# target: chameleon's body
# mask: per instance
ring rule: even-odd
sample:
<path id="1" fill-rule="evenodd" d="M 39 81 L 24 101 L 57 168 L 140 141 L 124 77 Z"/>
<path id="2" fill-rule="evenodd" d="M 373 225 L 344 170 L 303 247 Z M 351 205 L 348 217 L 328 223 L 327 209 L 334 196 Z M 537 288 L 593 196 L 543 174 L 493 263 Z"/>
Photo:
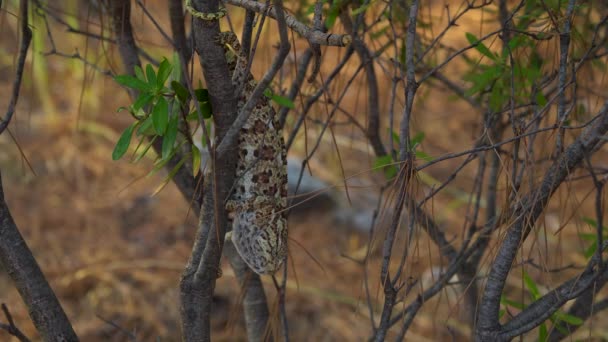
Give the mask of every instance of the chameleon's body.
<path id="1" fill-rule="evenodd" d="M 226 204 L 227 209 L 233 218 L 231 239 L 238 252 L 245 262 L 258 274 L 272 274 L 276 272 L 287 257 L 287 241 L 288 235 L 286 217 L 287 193 L 287 165 L 285 144 L 275 111 L 267 98 L 262 95 L 240 132 L 238 143 L 239 153 L 234 190 Z M 227 61 L 232 75 L 232 82 L 237 90 L 243 89 L 238 98 L 238 109 L 243 107 L 255 88 L 256 82 L 247 68 L 247 60 L 234 33 L 230 32 L 223 32 L 217 36 L 217 43 L 225 48 Z"/>

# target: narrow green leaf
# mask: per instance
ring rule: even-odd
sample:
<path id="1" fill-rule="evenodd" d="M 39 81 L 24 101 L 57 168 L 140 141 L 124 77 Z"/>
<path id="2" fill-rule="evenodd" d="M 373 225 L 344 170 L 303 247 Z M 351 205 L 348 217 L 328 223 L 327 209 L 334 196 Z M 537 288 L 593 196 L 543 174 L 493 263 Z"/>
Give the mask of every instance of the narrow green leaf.
<path id="1" fill-rule="evenodd" d="M 173 116 L 169 121 L 165 135 L 163 136 L 162 153 L 162 158 L 164 159 L 170 156 L 174 146 L 177 137 L 178 125 L 178 116 Z"/>
<path id="2" fill-rule="evenodd" d="M 410 142 L 411 146 L 415 146 L 420 144 L 424 139 L 425 137 L 425 133 L 423 132 L 418 132 L 411 140 Z"/>
<path id="3" fill-rule="evenodd" d="M 386 34 L 386 33 L 391 26 L 389 25 L 387 25 L 375 32 L 372 32 L 370 35 L 370 39 L 373 40 L 377 39 Z"/>
<path id="4" fill-rule="evenodd" d="M 192 160 L 193 176 L 196 177 L 200 171 L 201 163 L 201 154 L 197 146 L 193 145 L 192 146 Z"/>
<path id="5" fill-rule="evenodd" d="M 386 179 L 390 179 L 394 178 L 397 174 L 398 171 L 396 166 L 394 165 L 390 165 L 385 168 L 385 175 Z"/>
<path id="6" fill-rule="evenodd" d="M 396 176 L 397 172 L 397 167 L 394 165 L 392 165 L 393 161 L 392 157 L 389 155 L 385 155 L 377 158 L 374 162 L 373 168 L 378 169 L 382 168 L 384 171 L 386 179 L 390 179 Z"/>
<path id="7" fill-rule="evenodd" d="M 173 178 L 179 170 L 183 165 L 186 159 L 182 158 L 177 164 L 169 173 L 165 178 L 161 184 L 153 191 L 152 196 L 153 196 L 160 192 Z"/>
<path id="8" fill-rule="evenodd" d="M 422 151 L 416 151 L 415 154 L 416 158 L 422 160 L 426 162 L 433 161 L 431 160 L 435 159 L 426 153 Z"/>
<path id="9" fill-rule="evenodd" d="M 142 135 L 149 136 L 155 135 L 155 131 L 153 125 L 153 121 L 151 116 L 149 116 L 145 118 L 136 131 L 136 135 L 140 136 Z"/>
<path id="10" fill-rule="evenodd" d="M 372 3 L 373 2 L 370 2 L 366 4 L 361 6 L 360 7 L 355 9 L 351 12 L 351 16 L 355 16 L 366 11 Z"/>
<path id="11" fill-rule="evenodd" d="M 523 277 L 524 283 L 526 287 L 530 293 L 533 299 L 536 300 L 541 296 L 540 292 L 536 284 L 532 278 L 524 271 L 523 273 Z"/>
<path id="12" fill-rule="evenodd" d="M 536 95 L 536 101 L 539 106 L 543 107 L 547 104 L 547 100 L 543 93 L 539 91 Z"/>
<path id="13" fill-rule="evenodd" d="M 374 169 L 378 169 L 382 167 L 384 167 L 392 163 L 392 157 L 389 155 L 383 155 L 385 156 L 381 156 L 375 159 L 373 166 Z"/>
<path id="14" fill-rule="evenodd" d="M 273 93 L 270 97 L 270 99 L 280 105 L 280 106 L 285 107 L 290 109 L 294 109 L 295 107 L 295 105 L 293 101 L 286 97 L 274 94 Z"/>
<path id="15" fill-rule="evenodd" d="M 152 65 L 151 64 L 147 64 L 149 65 L 146 65 L 146 72 L 148 83 L 151 87 L 155 87 L 157 78 Z"/>
<path id="16" fill-rule="evenodd" d="M 475 49 L 481 53 L 485 56 L 495 61 L 496 61 L 497 57 L 493 54 L 485 44 L 479 40 L 476 36 L 469 32 L 465 33 L 466 38 L 471 45 L 474 45 Z"/>
<path id="17" fill-rule="evenodd" d="M 173 67 L 171 73 L 171 79 L 174 81 L 180 82 L 182 77 L 181 62 L 179 56 L 177 52 L 174 52 L 172 56 L 172 65 Z"/>
<path id="18" fill-rule="evenodd" d="M 597 221 L 589 217 L 583 217 L 583 219 L 582 220 L 593 228 L 597 228 Z"/>
<path id="19" fill-rule="evenodd" d="M 150 93 L 142 93 L 142 95 L 141 93 L 135 102 L 134 101 L 133 108 L 134 112 L 138 112 L 137 111 L 145 106 L 150 103 L 150 102 L 154 97 L 154 95 Z"/>
<path id="20" fill-rule="evenodd" d="M 152 118 L 155 130 L 158 135 L 163 136 L 167 128 L 168 118 L 168 104 L 166 100 L 161 96 L 158 100 L 152 111 Z"/>
<path id="21" fill-rule="evenodd" d="M 121 135 L 112 153 L 112 159 L 117 160 L 121 158 L 125 154 L 129 147 L 134 127 L 137 125 L 137 122 L 134 122 L 125 129 Z"/>
<path id="22" fill-rule="evenodd" d="M 526 307 L 525 306 L 523 303 L 513 300 L 511 300 L 503 296 L 502 298 L 501 296 L 501 302 L 503 305 L 512 307 L 517 309 L 522 310 Z"/>
<path id="23" fill-rule="evenodd" d="M 180 83 L 176 81 L 172 81 L 171 83 L 171 87 L 175 93 L 179 101 L 183 104 L 185 104 L 188 100 L 190 96 L 187 88 Z"/>
<path id="24" fill-rule="evenodd" d="M 200 108 L 203 119 L 208 119 L 212 117 L 212 115 L 211 106 L 209 102 L 201 102 L 203 103 L 199 103 Z M 192 121 L 198 121 L 198 113 L 196 109 L 187 115 L 187 120 Z"/>
<path id="25" fill-rule="evenodd" d="M 597 245 L 597 240 L 593 242 L 592 243 L 586 250 L 585 250 L 583 254 L 587 260 L 588 259 L 590 258 L 596 253 L 598 244 Z"/>
<path id="26" fill-rule="evenodd" d="M 584 320 L 578 317 L 561 311 L 556 311 L 555 314 L 556 318 L 571 325 L 575 325 L 579 326 L 583 324 Z"/>
<path id="27" fill-rule="evenodd" d="M 139 65 L 137 65 L 134 67 L 134 71 L 137 78 L 142 81 L 147 83 L 146 80 L 145 76 L 142 69 Z"/>
<path id="28" fill-rule="evenodd" d="M 169 61 L 165 58 L 162 59 L 164 60 L 160 63 L 158 71 L 156 84 L 157 88 L 158 89 L 162 89 L 165 83 L 171 74 L 172 68 L 173 68 Z"/>
<path id="29" fill-rule="evenodd" d="M 548 336 L 548 332 L 547 327 L 545 323 L 542 323 L 539 327 L 539 334 L 538 341 L 542 342 L 547 341 Z"/>
<path id="30" fill-rule="evenodd" d="M 154 141 L 159 137 L 157 136 L 156 135 L 151 138 L 146 140 L 149 140 L 148 143 L 143 150 L 143 151 L 138 154 L 132 161 L 134 163 L 136 163 L 142 159 L 147 153 L 153 145 Z"/>
<path id="31" fill-rule="evenodd" d="M 399 135 L 394 131 L 391 132 L 389 127 L 388 129 L 387 127 L 387 133 L 391 135 L 392 139 L 395 144 L 399 144 Z"/>
<path id="32" fill-rule="evenodd" d="M 334 25 L 340 10 L 341 1 L 334 1 L 331 6 L 326 16 L 325 27 L 330 30 L 333 26 Z"/>
<path id="33" fill-rule="evenodd" d="M 152 89 L 151 88 L 148 84 L 141 80 L 135 77 L 128 75 L 119 75 L 115 77 L 114 76 L 115 81 L 120 84 L 129 88 L 135 89 L 144 92 L 150 91 Z"/>
<path id="34" fill-rule="evenodd" d="M 584 240 L 593 242 L 597 240 L 597 235 L 593 233 L 578 233 L 579 237 Z"/>
<path id="35" fill-rule="evenodd" d="M 199 88 L 194 90 L 197 101 L 201 102 L 205 102 L 209 101 L 209 94 L 207 89 L 201 88 Z"/>

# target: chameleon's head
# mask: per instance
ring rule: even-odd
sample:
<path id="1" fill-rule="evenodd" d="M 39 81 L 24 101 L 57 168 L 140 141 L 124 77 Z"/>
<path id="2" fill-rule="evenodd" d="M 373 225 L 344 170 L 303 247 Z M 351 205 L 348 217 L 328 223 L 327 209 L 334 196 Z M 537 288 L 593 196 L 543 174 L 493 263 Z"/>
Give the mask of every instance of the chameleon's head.
<path id="1" fill-rule="evenodd" d="M 233 219 L 232 241 L 242 259 L 246 262 L 253 271 L 262 275 L 266 274 L 271 275 L 275 273 L 286 259 L 288 250 L 287 241 L 287 226 L 285 217 L 282 213 L 278 213 L 273 209 L 263 206 L 255 210 L 237 212 Z"/>

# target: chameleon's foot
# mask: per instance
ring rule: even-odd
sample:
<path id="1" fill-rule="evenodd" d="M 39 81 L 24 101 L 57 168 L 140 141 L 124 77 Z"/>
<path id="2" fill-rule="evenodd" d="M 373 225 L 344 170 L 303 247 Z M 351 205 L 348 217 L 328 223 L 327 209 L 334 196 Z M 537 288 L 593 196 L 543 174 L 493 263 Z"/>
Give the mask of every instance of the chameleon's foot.
<path id="1" fill-rule="evenodd" d="M 238 40 L 238 39 L 235 33 L 231 31 L 224 31 L 226 32 L 221 32 L 214 37 L 214 41 L 219 45 L 223 46 L 227 45 L 233 47 Z"/>

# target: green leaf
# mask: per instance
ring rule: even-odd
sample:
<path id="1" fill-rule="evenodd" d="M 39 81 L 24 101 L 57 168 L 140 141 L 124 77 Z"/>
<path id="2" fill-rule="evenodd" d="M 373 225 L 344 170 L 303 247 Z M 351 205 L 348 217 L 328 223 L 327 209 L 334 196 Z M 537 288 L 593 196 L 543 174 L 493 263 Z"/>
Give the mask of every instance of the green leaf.
<path id="1" fill-rule="evenodd" d="M 596 252 L 598 247 L 597 240 L 595 241 L 593 241 L 591 245 L 583 252 L 583 254 L 587 260 L 588 259 L 591 258 Z"/>
<path id="2" fill-rule="evenodd" d="M 351 12 L 351 16 L 353 16 L 353 17 L 359 14 L 364 12 L 369 8 L 372 3 L 373 2 L 368 2 L 368 3 L 363 5 L 358 8 L 357 8 Z"/>
<path id="3" fill-rule="evenodd" d="M 205 123 L 206 132 L 209 134 L 211 134 L 213 121 L 211 120 L 207 120 Z M 201 145 L 204 149 L 205 148 L 207 147 L 207 143 L 205 138 L 204 135 L 201 135 Z"/>
<path id="4" fill-rule="evenodd" d="M 376 169 L 384 168 L 385 178 L 390 179 L 396 176 L 397 172 L 397 167 L 394 165 L 392 165 L 393 161 L 392 157 L 389 155 L 385 155 L 377 158 L 374 162 L 373 168 Z"/>
<path id="5" fill-rule="evenodd" d="M 394 131 L 391 132 L 389 127 L 388 129 L 387 127 L 387 133 L 391 136 L 394 143 L 398 145 L 399 143 L 399 135 Z"/>
<path id="6" fill-rule="evenodd" d="M 270 97 L 271 100 L 275 102 L 279 105 L 290 109 L 294 109 L 295 105 L 293 101 L 286 97 L 274 94 L 273 93 Z"/>
<path id="7" fill-rule="evenodd" d="M 509 306 L 517 309 L 522 310 L 526 307 L 525 306 L 523 303 L 517 301 L 511 300 L 503 296 L 501 299 L 501 303 L 506 306 Z"/>
<path id="8" fill-rule="evenodd" d="M 334 1 L 331 5 L 331 6 L 326 16 L 325 26 L 329 31 L 333 26 L 337 18 L 337 17 L 340 12 L 340 8 L 342 4 L 342 1 Z"/>
<path id="9" fill-rule="evenodd" d="M 539 290 L 536 284 L 532 278 L 524 271 L 523 273 L 523 277 L 524 283 L 526 287 L 530 293 L 533 299 L 536 300 L 541 297 L 540 291 Z"/>
<path id="10" fill-rule="evenodd" d="M 548 332 L 547 327 L 545 323 L 542 323 L 539 327 L 539 334 L 538 341 L 542 342 L 547 341 L 548 336 Z"/>
<path id="11" fill-rule="evenodd" d="M 543 107 L 547 104 L 547 100 L 543 93 L 539 91 L 536 95 L 536 101 L 539 106 Z"/>
<path id="12" fill-rule="evenodd" d="M 143 150 L 143 151 L 133 158 L 132 162 L 135 163 L 142 159 L 147 153 L 153 145 L 154 141 L 159 137 L 157 136 L 156 135 L 151 138 L 146 140 L 149 140 L 147 145 L 146 146 Z"/>
<path id="13" fill-rule="evenodd" d="M 136 114 L 138 112 L 137 111 L 145 106 L 150 103 L 150 102 L 154 97 L 154 95 L 150 93 L 141 93 L 133 105 L 133 110 Z"/>
<path id="14" fill-rule="evenodd" d="M 427 162 L 432 161 L 434 158 L 429 155 L 426 153 L 422 151 L 415 151 L 415 155 L 417 159 L 423 160 Z"/>
<path id="15" fill-rule="evenodd" d="M 160 192 L 173 178 L 179 170 L 183 165 L 186 160 L 185 158 L 182 158 L 177 164 L 169 173 L 165 178 L 161 184 L 153 191 L 152 196 L 153 196 Z"/>
<path id="16" fill-rule="evenodd" d="M 153 121 L 151 116 L 147 116 L 143 121 L 138 128 L 136 132 L 137 135 L 140 136 L 142 135 L 149 136 L 155 135 L 155 131 L 153 125 Z"/>
<path id="17" fill-rule="evenodd" d="M 187 88 L 180 83 L 176 81 L 172 81 L 171 83 L 171 87 L 175 93 L 179 101 L 183 104 L 185 104 L 188 100 L 190 96 Z"/>
<path id="18" fill-rule="evenodd" d="M 171 74 L 172 66 L 169 61 L 165 58 L 163 58 L 163 60 L 160 64 L 158 70 L 156 84 L 157 89 L 162 89 L 165 83 Z"/>
<path id="19" fill-rule="evenodd" d="M 370 39 L 373 40 L 377 39 L 386 34 L 386 33 L 390 27 L 390 25 L 387 25 L 375 32 L 372 32 L 370 35 Z"/>
<path id="20" fill-rule="evenodd" d="M 418 145 L 423 141 L 425 137 L 425 133 L 423 132 L 419 132 L 411 139 L 410 144 L 413 148 L 414 147 Z"/>
<path id="21" fill-rule="evenodd" d="M 135 76 L 140 80 L 147 83 L 146 80 L 145 76 L 142 69 L 139 65 L 136 65 L 134 68 Z"/>
<path id="22" fill-rule="evenodd" d="M 151 86 L 155 86 L 157 78 L 152 65 L 151 64 L 147 64 L 149 65 L 146 65 L 146 72 L 148 83 Z"/>
<path id="23" fill-rule="evenodd" d="M 196 177 L 200 171 L 201 163 L 201 154 L 197 146 L 196 145 L 192 145 L 192 160 L 193 176 Z"/>
<path id="24" fill-rule="evenodd" d="M 597 228 L 597 221 L 591 218 L 587 217 L 583 217 L 582 220 L 593 228 Z"/>
<path id="25" fill-rule="evenodd" d="M 502 309 L 500 309 L 499 312 L 499 319 L 501 319 L 504 315 L 506 312 L 506 310 Z"/>
<path id="26" fill-rule="evenodd" d="M 212 115 L 211 106 L 209 102 L 201 102 L 203 103 L 199 103 L 199 105 L 203 119 L 208 119 L 212 117 Z M 198 121 L 198 113 L 196 109 L 187 115 L 187 120 L 192 121 Z"/>
<path id="27" fill-rule="evenodd" d="M 472 87 L 465 92 L 465 96 L 470 96 L 475 94 L 483 90 L 491 84 L 496 80 L 501 77 L 505 69 L 500 65 L 489 66 L 485 65 L 480 65 L 478 69 L 483 70 L 483 72 L 466 75 L 464 78 L 465 80 L 473 83 Z"/>
<path id="28" fill-rule="evenodd" d="M 135 77 L 128 75 L 119 75 L 115 77 L 114 76 L 115 81 L 120 84 L 129 88 L 135 89 L 143 92 L 147 92 L 151 90 L 151 87 L 145 82 Z"/>
<path id="29" fill-rule="evenodd" d="M 177 52 L 174 52 L 172 56 L 172 63 L 173 67 L 171 73 L 171 79 L 174 81 L 180 82 L 182 77 L 181 62 L 179 56 Z"/>
<path id="30" fill-rule="evenodd" d="M 557 311 L 554 315 L 556 316 L 556 318 L 571 325 L 575 325 L 579 326 L 583 324 L 584 320 L 578 317 L 561 311 Z"/>
<path id="31" fill-rule="evenodd" d="M 392 157 L 389 155 L 385 155 L 377 158 L 376 159 L 374 162 L 373 167 L 374 169 L 378 169 L 386 166 L 392 163 Z"/>
<path id="32" fill-rule="evenodd" d="M 173 150 L 174 145 L 177 137 L 178 125 L 178 116 L 173 116 L 169 121 L 166 132 L 163 138 L 162 151 L 162 159 L 169 158 Z"/>
<path id="33" fill-rule="evenodd" d="M 209 94 L 207 89 L 201 88 L 199 88 L 194 90 L 197 101 L 201 102 L 205 102 L 209 101 Z"/>
<path id="34" fill-rule="evenodd" d="M 125 129 L 121 135 L 112 153 L 112 159 L 117 160 L 121 158 L 125 154 L 129 147 L 134 127 L 137 125 L 137 122 L 134 122 Z"/>
<path id="35" fill-rule="evenodd" d="M 160 97 L 152 111 L 152 118 L 155 130 L 158 135 L 163 136 L 167 128 L 168 116 L 168 104 L 164 97 Z"/>
<path id="36" fill-rule="evenodd" d="M 468 32 L 464 34 L 471 45 L 474 45 L 475 49 L 481 53 L 485 56 L 495 61 L 496 61 L 497 57 L 493 54 L 485 44 L 479 40 L 476 36 L 469 32 Z"/>
<path id="37" fill-rule="evenodd" d="M 503 108 L 505 102 L 508 97 L 504 95 L 502 82 L 499 79 L 499 81 L 495 83 L 491 90 L 489 101 L 490 107 L 493 111 L 498 111 Z"/>

